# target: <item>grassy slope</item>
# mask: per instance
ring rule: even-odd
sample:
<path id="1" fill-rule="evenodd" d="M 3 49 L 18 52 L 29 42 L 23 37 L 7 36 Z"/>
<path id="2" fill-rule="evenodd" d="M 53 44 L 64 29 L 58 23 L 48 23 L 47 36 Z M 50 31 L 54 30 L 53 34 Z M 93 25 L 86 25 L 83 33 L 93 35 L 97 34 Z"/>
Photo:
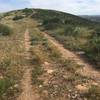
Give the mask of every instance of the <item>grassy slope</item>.
<path id="1" fill-rule="evenodd" d="M 42 99 L 45 100 L 56 100 L 60 99 L 62 100 L 66 100 L 66 97 L 68 100 L 79 99 L 83 99 L 87 98 L 91 100 L 95 99 L 94 98 L 98 100 L 99 96 L 100 95 L 97 95 L 100 91 L 98 86 L 94 86 L 92 82 L 93 80 L 89 77 L 83 76 L 78 73 L 77 72 L 78 69 L 82 67 L 80 66 L 79 66 L 72 61 L 68 60 L 66 60 L 63 58 L 62 58 L 60 53 L 58 49 L 49 41 L 44 37 L 40 30 L 36 28 L 31 29 L 30 34 L 31 32 L 31 40 L 32 44 L 31 53 L 33 57 L 33 64 L 35 65 L 33 69 L 32 80 L 34 86 L 35 84 L 35 91 L 36 89 Z M 89 90 L 87 93 L 85 89 L 82 93 L 82 91 L 80 91 L 76 88 L 78 85 L 82 85 L 84 87 L 86 86 L 87 90 L 88 88 Z M 92 94 L 94 94 L 94 95 L 91 99 Z M 92 92 L 89 91 L 93 90 L 92 91 Z"/>
<path id="2" fill-rule="evenodd" d="M 1 20 L 1 23 L 10 27 L 11 27 L 12 31 L 12 33 L 8 35 L 4 36 L 5 35 L 1 36 L 0 37 L 0 100 L 5 100 L 9 99 L 11 100 L 15 100 L 15 99 L 19 92 L 21 92 L 19 83 L 21 78 L 22 77 L 19 77 L 23 75 L 24 67 L 26 64 L 26 60 L 24 58 L 24 46 L 23 42 L 24 42 L 23 34 L 25 30 L 26 27 L 23 23 L 22 25 L 22 21 L 16 22 L 12 21 L 12 19 L 10 19 L 14 16 L 10 15 L 5 17 Z"/>
<path id="3" fill-rule="evenodd" d="M 100 24 L 95 22 L 92 22 L 88 20 L 80 18 L 80 17 L 65 13 L 55 11 L 47 10 L 43 10 L 37 9 L 39 10 L 35 10 L 35 14 L 33 14 L 32 18 L 33 18 L 37 19 L 40 23 L 41 25 L 43 30 L 48 31 L 48 35 L 49 33 L 52 37 L 53 36 L 63 44 L 65 48 L 67 48 L 74 51 L 84 51 L 87 57 L 88 56 L 90 60 L 90 61 L 95 63 L 97 68 L 99 68 L 100 64 L 100 44 L 99 46 L 100 42 L 100 31 L 99 26 Z"/>
<path id="4" fill-rule="evenodd" d="M 48 30 L 49 34 L 53 36 L 62 43 L 63 43 L 65 47 L 70 49 L 73 50 L 83 50 L 87 48 L 88 48 L 88 41 L 92 38 L 93 38 L 91 34 L 94 32 L 97 27 L 94 25 L 99 26 L 95 23 L 92 23 L 88 21 L 72 15 L 54 11 L 42 10 L 35 10 L 33 16 L 32 14 L 32 18 L 36 19 L 40 22 L 38 23 L 34 23 L 36 22 L 31 19 L 31 21 L 28 17 L 27 19 L 20 17 L 22 19 L 14 20 L 13 22 L 13 17 L 25 15 L 26 17 L 31 14 L 31 11 L 27 10 L 29 11 L 23 13 L 23 11 L 16 11 L 8 13 L 5 16 L 2 20 L 2 23 L 10 26 L 13 30 L 13 34 L 10 36 L 5 37 L 3 36 L 0 37 L 0 42 L 2 46 L 0 48 L 0 52 L 2 52 L 0 56 L 4 58 L 4 62 L 6 58 L 6 55 L 9 59 L 10 58 L 11 63 L 9 67 L 7 64 L 7 68 L 2 72 L 6 72 L 1 76 L 4 78 L 0 79 L 0 84 L 2 88 L 6 90 L 2 90 L 1 88 L 0 92 L 2 92 L 1 96 L 0 98 L 4 98 L 4 100 L 9 97 L 14 97 L 15 99 L 16 94 L 16 90 L 14 93 L 14 88 L 10 90 L 10 88 L 16 86 L 15 84 L 19 84 L 19 80 L 20 80 L 23 73 L 23 66 L 28 64 L 24 62 L 28 62 L 24 59 L 24 53 L 23 55 L 24 50 L 23 43 L 23 34 L 27 25 L 28 29 L 29 28 L 31 35 L 32 48 L 31 51 L 33 59 L 32 63 L 36 66 L 33 70 L 32 79 L 33 85 L 36 85 L 36 88 L 40 95 L 43 100 L 55 100 L 59 98 L 61 98 L 61 100 L 66 100 L 66 97 L 70 99 L 77 98 L 87 98 L 91 100 L 95 98 L 95 99 L 99 100 L 100 96 L 99 95 L 100 91 L 98 86 L 92 86 L 91 80 L 92 82 L 93 80 L 88 77 L 81 76 L 80 74 L 75 73 L 78 67 L 74 62 L 70 61 L 66 61 L 60 57 L 59 51 L 55 49 L 55 47 L 39 33 L 42 33 L 37 29 L 37 25 L 34 29 L 33 27 L 37 24 L 42 24 L 42 28 L 41 27 L 39 28 L 44 29 Z M 75 87 L 79 84 L 80 86 L 80 84 L 84 86 L 89 87 L 89 90 L 87 94 L 81 93 Z M 75 35 L 71 34 L 76 30 L 71 28 L 75 28 L 77 29 L 77 27 L 81 27 L 81 31 L 79 28 L 78 31 L 83 32 L 81 38 L 80 34 L 75 36 Z M 10 80 L 14 81 L 14 83 L 10 83 L 9 87 L 5 82 L 6 78 Z M 20 89 L 19 86 L 16 88 L 18 93 L 19 89 Z M 84 32 L 82 31 L 85 31 L 85 35 L 84 37 Z M 5 89 L 6 85 L 7 85 L 7 88 Z M 5 53 L 5 57 L 3 57 L 4 55 Z M 48 80 L 50 77 L 50 81 Z M 4 86 L 1 85 L 4 84 Z M 72 44 L 75 43 L 74 45 Z M 6 49 L 5 47 L 6 44 Z M 5 61 L 4 64 L 6 63 Z M 2 65 L 1 68 L 2 70 Z M 1 81 L 4 80 L 3 82 Z M 66 93 L 67 90 L 67 95 Z M 43 96 L 46 95 L 45 97 Z M 8 64 L 8 60 L 7 63 Z"/>

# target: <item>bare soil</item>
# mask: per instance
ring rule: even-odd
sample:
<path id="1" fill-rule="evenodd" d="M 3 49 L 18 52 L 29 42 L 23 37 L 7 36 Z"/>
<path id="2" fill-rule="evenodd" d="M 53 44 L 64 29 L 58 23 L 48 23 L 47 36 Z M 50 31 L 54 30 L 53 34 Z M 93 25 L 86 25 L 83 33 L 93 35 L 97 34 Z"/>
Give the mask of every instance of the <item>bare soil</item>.
<path id="1" fill-rule="evenodd" d="M 31 75 L 32 71 L 31 73 L 32 69 L 32 66 L 28 65 L 29 66 L 25 66 L 25 71 L 23 77 L 22 81 L 21 79 L 21 84 L 22 92 L 20 96 L 19 96 L 17 100 L 38 100 L 39 97 L 38 94 L 35 93 L 34 88 L 31 84 L 32 83 L 31 79 Z M 24 36 L 25 40 L 25 47 L 26 51 L 25 53 L 25 57 L 27 60 L 31 60 L 30 59 L 31 56 L 29 51 L 30 47 L 30 40 L 29 33 L 28 29 L 27 29 Z"/>

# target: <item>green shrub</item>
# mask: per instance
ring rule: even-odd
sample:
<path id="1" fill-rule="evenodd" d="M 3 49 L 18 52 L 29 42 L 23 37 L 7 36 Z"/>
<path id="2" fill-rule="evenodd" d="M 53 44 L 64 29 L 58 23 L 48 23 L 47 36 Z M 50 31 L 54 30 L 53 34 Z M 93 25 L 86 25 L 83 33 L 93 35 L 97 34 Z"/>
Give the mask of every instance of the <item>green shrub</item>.
<path id="1" fill-rule="evenodd" d="M 35 66 L 32 72 L 33 84 L 35 84 L 39 85 L 43 83 L 43 81 L 38 79 L 38 77 L 44 73 L 44 68 L 43 70 L 42 66 L 38 65 L 39 66 Z"/>
<path id="2" fill-rule="evenodd" d="M 72 36 L 73 35 L 74 27 L 71 25 L 65 25 L 67 26 L 63 29 L 65 30 L 64 35 L 65 35 L 68 36 L 66 35 Z"/>
<path id="3" fill-rule="evenodd" d="M 24 9 L 23 10 L 23 11 L 26 15 L 30 15 L 33 11 L 32 9 L 26 8 Z"/>
<path id="4" fill-rule="evenodd" d="M 97 36 L 93 35 L 89 41 L 87 45 L 87 48 L 85 48 L 86 52 L 86 54 L 90 59 L 91 57 L 91 61 L 92 59 L 96 64 L 99 69 L 100 67 L 99 68 L 100 64 L 100 37 L 96 35 Z"/>
<path id="5" fill-rule="evenodd" d="M 34 54 L 32 57 L 32 62 L 30 63 L 34 64 L 38 64 L 40 62 L 37 56 Z M 32 53 L 32 52 L 31 51 L 31 53 Z"/>
<path id="6" fill-rule="evenodd" d="M 85 96 L 86 96 L 88 100 L 100 100 L 100 87 L 96 86 L 92 86 L 89 90 L 88 93 L 85 94 Z"/>
<path id="7" fill-rule="evenodd" d="M 7 57 L 7 58 L 2 59 L 0 62 L 0 68 L 4 69 L 5 71 L 6 69 L 7 68 L 11 65 L 11 59 Z"/>
<path id="8" fill-rule="evenodd" d="M 39 43 L 38 42 L 41 40 L 36 36 L 33 36 L 35 37 L 32 37 L 31 41 L 31 45 L 35 45 Z"/>
<path id="9" fill-rule="evenodd" d="M 76 37 L 87 37 L 91 35 L 91 30 L 86 27 L 76 27 L 73 32 L 73 35 Z"/>
<path id="10" fill-rule="evenodd" d="M 0 25 L 0 35 L 6 36 L 11 34 L 12 33 L 12 29 L 9 27 L 5 25 L 1 24 Z"/>
<path id="11" fill-rule="evenodd" d="M 17 20 L 23 19 L 25 17 L 21 16 L 16 16 L 12 19 L 16 21 Z"/>
<path id="12" fill-rule="evenodd" d="M 16 94 L 17 92 L 18 94 L 19 90 L 17 87 L 14 87 L 15 83 L 15 81 L 11 79 L 6 77 L 7 78 L 1 79 L 0 80 L 0 100 L 12 100 L 11 97 L 14 97 Z"/>
<path id="13" fill-rule="evenodd" d="M 5 17 L 10 15 L 9 11 L 7 14 L 6 12 L 3 16 Z"/>
<path id="14" fill-rule="evenodd" d="M 52 18 L 43 20 L 43 25 L 45 28 L 46 29 L 51 30 L 49 29 L 53 29 L 57 27 L 61 26 L 62 22 L 59 18 L 56 17 Z"/>
<path id="15" fill-rule="evenodd" d="M 61 67 L 70 72 L 75 73 L 77 70 L 78 69 L 82 67 L 83 66 L 77 65 L 74 61 L 68 60 L 64 60 L 63 58 L 58 61 L 61 63 Z"/>
<path id="16" fill-rule="evenodd" d="M 0 82 L 0 99 L 4 94 L 5 93 L 6 93 L 9 87 L 10 89 L 11 85 L 12 87 L 14 83 L 9 80 L 10 79 L 5 78 L 3 79 L 1 79 Z"/>

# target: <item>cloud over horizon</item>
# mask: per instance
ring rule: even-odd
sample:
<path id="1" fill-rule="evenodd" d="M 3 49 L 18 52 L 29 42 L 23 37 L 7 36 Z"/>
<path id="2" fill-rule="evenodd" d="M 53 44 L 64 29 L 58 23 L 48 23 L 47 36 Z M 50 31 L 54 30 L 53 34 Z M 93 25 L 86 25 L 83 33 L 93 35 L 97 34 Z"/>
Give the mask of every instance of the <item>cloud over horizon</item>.
<path id="1" fill-rule="evenodd" d="M 100 0 L 0 0 L 0 12 L 4 12 L 6 11 L 18 9 L 30 7 L 28 8 L 37 8 L 50 9 L 62 11 L 69 13 L 75 14 L 78 15 L 78 14 L 85 15 L 91 15 L 95 14 L 96 15 L 100 15 Z"/>

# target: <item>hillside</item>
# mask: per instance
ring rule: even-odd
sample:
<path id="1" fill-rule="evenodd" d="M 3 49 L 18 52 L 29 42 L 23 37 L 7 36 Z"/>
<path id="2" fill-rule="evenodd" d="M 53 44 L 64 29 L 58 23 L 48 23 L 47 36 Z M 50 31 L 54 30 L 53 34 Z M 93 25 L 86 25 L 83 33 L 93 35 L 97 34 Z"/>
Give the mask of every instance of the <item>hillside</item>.
<path id="1" fill-rule="evenodd" d="M 49 10 L 35 9 L 31 9 L 25 8 L 27 9 L 17 10 L 1 14 L 0 21 L 0 78 L 0 100 L 100 100 L 100 71 L 99 73 L 100 65 L 100 34 L 99 23 L 89 21 L 89 20 L 76 16 L 70 14 L 57 11 Z"/>
<path id="2" fill-rule="evenodd" d="M 99 54 L 100 48 L 100 44 L 99 46 L 100 40 L 100 34 L 99 30 L 100 32 L 99 25 L 100 25 L 99 23 L 88 21 L 90 20 L 83 19 L 79 17 L 64 13 L 60 12 L 44 10 L 37 10 L 36 9 L 37 13 L 33 14 L 32 18 L 34 18 L 38 20 L 40 22 L 43 29 L 44 30 L 48 32 L 51 36 L 53 36 L 64 45 L 65 48 L 76 51 L 77 52 L 82 52 L 80 51 L 84 52 L 87 57 L 89 57 L 89 59 L 90 61 L 95 63 L 98 68 L 100 66 L 99 62 L 100 64 L 100 52 Z"/>

